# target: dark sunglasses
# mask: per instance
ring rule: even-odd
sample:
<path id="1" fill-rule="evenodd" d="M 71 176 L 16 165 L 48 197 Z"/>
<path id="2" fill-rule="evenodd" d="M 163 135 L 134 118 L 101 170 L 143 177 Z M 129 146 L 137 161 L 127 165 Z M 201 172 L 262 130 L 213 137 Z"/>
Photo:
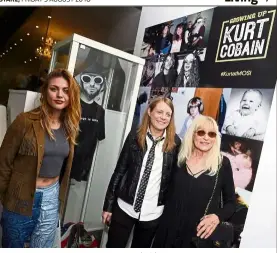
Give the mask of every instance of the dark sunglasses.
<path id="1" fill-rule="evenodd" d="M 196 134 L 201 137 L 205 136 L 206 134 L 211 138 L 215 138 L 217 136 L 216 132 L 207 132 L 207 133 L 203 130 L 199 130 L 195 132 L 197 133 Z"/>

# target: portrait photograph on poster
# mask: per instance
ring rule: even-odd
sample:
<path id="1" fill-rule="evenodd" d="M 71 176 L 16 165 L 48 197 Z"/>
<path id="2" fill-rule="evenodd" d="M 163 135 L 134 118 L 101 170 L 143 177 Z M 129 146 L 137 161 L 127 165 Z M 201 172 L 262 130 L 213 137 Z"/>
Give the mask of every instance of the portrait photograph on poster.
<path id="1" fill-rule="evenodd" d="M 201 48 L 207 48 L 208 44 L 211 27 L 212 23 L 214 8 L 207 10 L 187 16 L 187 30 L 185 31 L 188 31 L 187 35 L 185 39 L 186 40 L 187 48 L 190 50 L 195 50 Z"/>
<path id="2" fill-rule="evenodd" d="M 225 155 L 230 161 L 233 173 L 234 182 L 236 187 L 247 190 L 252 192 L 259 163 L 261 151 L 262 150 L 263 142 L 234 136 L 231 136 L 224 134 L 222 136 L 221 150 L 223 155 Z"/>
<path id="3" fill-rule="evenodd" d="M 89 104 L 93 103 L 91 102 L 96 102 L 100 105 L 102 104 L 103 96 L 105 92 L 107 84 L 106 75 L 106 71 L 102 72 L 101 66 L 95 64 L 89 67 L 79 74 L 75 76 L 75 79 L 80 86 L 80 93 L 81 99 L 84 103 Z"/>
<path id="4" fill-rule="evenodd" d="M 151 84 L 151 87 L 156 88 L 163 87 L 167 87 L 172 88 L 170 87 L 175 87 L 175 83 L 177 78 L 177 72 L 178 60 L 176 54 L 172 54 L 170 53 L 166 55 L 160 55 L 156 64 L 155 75 L 155 76 Z"/>
<path id="5" fill-rule="evenodd" d="M 78 50 L 75 68 L 74 71 L 74 76 L 79 84 L 81 84 L 81 82 L 80 75 L 85 73 L 89 69 L 90 72 L 96 74 L 106 79 L 105 83 L 105 87 L 110 86 L 109 99 L 107 105 L 107 109 L 115 111 L 121 111 L 122 99 L 125 83 L 128 79 L 126 77 L 129 71 L 129 66 L 128 62 L 122 59 L 116 57 L 111 54 L 107 53 L 82 45 L 81 45 Z M 99 104 L 102 104 L 102 97 L 105 92 L 101 92 L 101 96 L 97 97 L 93 100 Z M 113 74 L 111 79 L 111 69 L 113 69 Z M 107 82 L 108 79 L 111 82 Z"/>
<path id="6" fill-rule="evenodd" d="M 230 100 L 228 103 L 228 106 L 224 123 L 222 130 L 222 133 L 225 134 L 248 138 L 258 140 L 263 140 L 265 134 L 270 110 L 273 97 L 274 89 L 232 89 Z"/>
<path id="7" fill-rule="evenodd" d="M 231 93 L 231 89 L 209 88 L 176 88 L 172 90 L 171 95 L 175 110 L 175 120 L 176 132 L 179 136 L 182 139 L 194 118 L 201 114 L 214 118 L 217 122 L 220 128 L 222 127 L 225 116 L 227 106 Z"/>
<path id="8" fill-rule="evenodd" d="M 243 231 L 251 197 L 259 163 L 263 142 L 261 141 L 254 140 L 223 134 L 221 141 L 221 153 L 229 159 L 231 166 L 233 174 L 233 178 L 235 186 L 236 198 L 236 207 L 235 212 L 232 216 L 229 221 L 233 224 L 234 228 L 234 241 L 233 243 L 234 247 L 239 247 L 240 243 L 240 236 Z"/>
<path id="9" fill-rule="evenodd" d="M 198 51 L 194 51 L 193 53 L 184 54 L 182 55 L 178 55 L 178 63 L 177 70 L 178 76 L 175 83 L 174 87 L 197 87 L 199 86 L 200 78 L 200 59 L 199 55 L 202 52 Z"/>
<path id="10" fill-rule="evenodd" d="M 231 7 L 216 7 L 214 11 L 212 24 L 208 44 L 208 48 L 203 65 L 200 82 L 203 86 L 211 84 L 215 87 L 235 88 L 234 84 L 239 83 L 241 88 L 275 88 L 277 74 L 276 73 L 277 56 L 276 46 L 277 42 L 276 23 L 276 7 L 259 7 L 254 8 L 240 7 L 241 8 Z"/>
<path id="11" fill-rule="evenodd" d="M 176 132 L 182 140 L 183 138 L 185 133 L 184 128 L 190 127 L 189 126 L 193 117 L 196 116 L 197 112 L 194 112 L 192 116 L 190 112 L 188 112 L 189 108 L 188 109 L 188 104 L 191 99 L 194 98 L 195 88 L 177 88 L 173 90 L 171 94 L 174 107 L 175 115 L 175 122 Z M 197 111 L 196 109 L 193 111 Z"/>
<path id="12" fill-rule="evenodd" d="M 147 57 L 154 53 L 158 55 L 163 54 L 176 53 L 184 50 L 185 44 L 185 33 L 187 22 L 187 17 L 183 17 L 172 20 L 159 24 L 146 28 L 143 40 L 140 56 L 143 57 Z"/>
<path id="13" fill-rule="evenodd" d="M 170 53 L 177 53 L 185 51 L 186 45 L 185 36 L 187 29 L 187 17 L 183 17 L 178 19 L 173 20 L 172 26 L 170 31 L 172 34 L 172 43 L 170 51 Z"/>

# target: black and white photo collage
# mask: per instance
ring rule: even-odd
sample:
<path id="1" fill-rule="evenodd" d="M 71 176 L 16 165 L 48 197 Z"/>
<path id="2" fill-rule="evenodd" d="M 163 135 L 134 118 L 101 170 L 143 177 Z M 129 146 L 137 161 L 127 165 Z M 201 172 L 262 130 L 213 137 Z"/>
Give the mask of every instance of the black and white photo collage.
<path id="1" fill-rule="evenodd" d="M 214 9 L 210 9 L 199 13 L 183 17 L 160 24 L 147 28 L 146 28 L 143 40 L 143 44 L 141 50 L 141 57 L 145 58 L 146 62 L 141 83 L 141 86 L 146 87 L 170 87 L 198 87 L 200 76 L 200 62 L 204 61 L 209 37 Z"/>
<path id="2" fill-rule="evenodd" d="M 217 121 L 222 137 L 221 151 L 223 155 L 229 158 L 232 168 L 238 202 L 238 206 L 248 208 L 258 167 L 276 82 L 276 48 L 277 42 L 276 7 L 260 7 L 256 8 L 242 7 L 218 7 L 172 20 L 146 28 L 141 49 L 141 57 L 146 59 L 135 113 L 133 129 L 139 126 L 144 112 L 152 98 L 160 95 L 169 97 L 174 103 L 176 132 L 182 140 L 186 132 L 193 120 L 200 114 L 212 117 Z"/>

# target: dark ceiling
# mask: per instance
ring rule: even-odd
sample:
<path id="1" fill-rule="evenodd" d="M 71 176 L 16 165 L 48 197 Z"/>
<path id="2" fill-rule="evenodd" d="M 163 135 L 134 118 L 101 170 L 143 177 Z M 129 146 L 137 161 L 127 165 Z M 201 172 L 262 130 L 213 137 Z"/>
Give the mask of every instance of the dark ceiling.
<path id="1" fill-rule="evenodd" d="M 1 7 L 0 10 L 0 29 L 1 33 L 0 48 L 0 52 L 4 48 L 9 39 L 33 12 L 38 7 Z"/>
<path id="2" fill-rule="evenodd" d="M 37 72 L 41 65 L 49 66 L 49 58 L 43 58 L 38 64 L 37 53 L 37 49 L 42 46 L 42 39 L 48 36 L 55 41 L 61 41 L 76 33 L 87 38 L 109 45 L 114 43 L 110 46 L 117 47 L 120 45 L 127 49 L 131 49 L 135 43 L 135 39 L 141 11 L 139 7 L 82 7 L 69 7 L 64 6 L 55 8 L 51 7 L 25 8 L 5 8 L 0 8 L 0 19 L 5 20 L 10 24 L 1 29 L 5 32 L 5 36 L 1 35 L 0 46 L 0 81 L 2 73 L 22 73 L 26 74 Z M 122 24 L 126 22 L 131 22 L 130 29 L 128 32 L 127 41 L 121 42 L 121 40 L 118 41 L 118 34 L 125 34 Z M 13 77 L 13 74 L 7 74 L 8 78 Z M 17 22 L 13 19 L 18 16 Z M 19 10 L 19 13 L 14 12 Z"/>

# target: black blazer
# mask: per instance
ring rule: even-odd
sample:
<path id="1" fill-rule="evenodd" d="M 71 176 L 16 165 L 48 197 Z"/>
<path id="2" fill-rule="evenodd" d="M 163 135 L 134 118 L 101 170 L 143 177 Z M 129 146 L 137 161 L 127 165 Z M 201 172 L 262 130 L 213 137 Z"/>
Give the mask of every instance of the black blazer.
<path id="1" fill-rule="evenodd" d="M 113 206 L 118 197 L 131 205 L 133 205 L 134 200 L 136 191 L 138 184 L 143 160 L 146 150 L 144 151 L 139 147 L 137 139 L 137 135 L 130 133 L 127 137 L 118 160 L 115 170 L 111 178 L 107 191 L 103 207 L 103 211 L 112 212 Z M 172 151 L 168 152 L 164 152 L 163 156 L 163 160 L 162 175 L 159 196 L 157 206 L 164 205 L 165 201 L 169 183 L 173 172 L 173 168 L 176 168 L 177 158 L 178 153 L 181 142 L 178 136 L 175 134 L 175 140 L 176 146 Z"/>

